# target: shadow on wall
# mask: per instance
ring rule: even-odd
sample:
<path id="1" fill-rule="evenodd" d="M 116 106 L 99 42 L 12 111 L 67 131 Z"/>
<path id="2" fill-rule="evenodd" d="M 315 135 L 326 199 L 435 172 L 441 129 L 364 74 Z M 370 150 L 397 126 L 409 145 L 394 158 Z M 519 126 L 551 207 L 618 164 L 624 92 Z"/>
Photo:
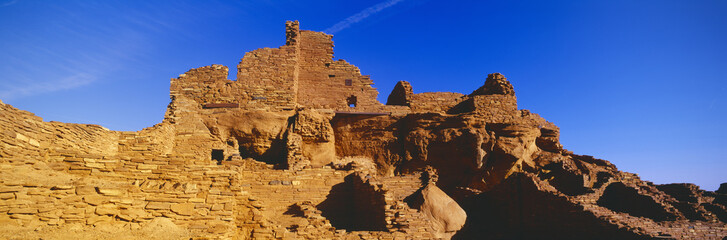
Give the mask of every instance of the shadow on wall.
<path id="1" fill-rule="evenodd" d="M 348 231 L 387 231 L 384 212 L 384 205 L 376 201 L 368 201 L 367 199 L 379 197 L 380 196 L 367 196 L 369 191 L 360 192 L 356 190 L 354 181 L 361 181 L 355 179 L 356 175 L 352 174 L 345 177 L 344 182 L 334 185 L 326 199 L 316 207 L 323 213 L 321 215 L 330 221 L 331 225 L 337 229 L 344 229 Z"/>
<path id="2" fill-rule="evenodd" d="M 617 212 L 627 213 L 633 216 L 649 218 L 658 221 L 675 220 L 677 217 L 664 210 L 664 207 L 657 203 L 651 197 L 641 194 L 635 189 L 627 186 L 619 182 L 608 185 L 603 194 L 597 202 L 597 204 Z"/>
<path id="3" fill-rule="evenodd" d="M 211 154 L 211 158 L 212 160 L 217 162 L 218 165 L 222 165 L 221 164 L 224 159 L 224 150 L 222 149 L 212 149 Z"/>
<path id="4" fill-rule="evenodd" d="M 286 155 L 287 151 L 285 141 L 281 139 L 274 139 L 270 141 L 270 146 L 265 149 L 255 145 L 255 143 L 250 140 L 242 138 L 238 138 L 238 142 L 240 142 L 239 151 L 240 157 L 245 158 L 251 158 L 265 163 L 274 165 L 276 169 L 283 169 L 287 168 Z"/>
<path id="5" fill-rule="evenodd" d="M 651 238 L 632 233 L 627 230 L 603 221 L 580 207 L 569 202 L 564 198 L 540 191 L 531 179 L 535 176 L 527 176 L 521 173 L 516 173 L 490 191 L 468 197 L 462 200 L 460 204 L 467 213 L 468 218 L 463 229 L 456 233 L 452 239 L 649 239 Z"/>

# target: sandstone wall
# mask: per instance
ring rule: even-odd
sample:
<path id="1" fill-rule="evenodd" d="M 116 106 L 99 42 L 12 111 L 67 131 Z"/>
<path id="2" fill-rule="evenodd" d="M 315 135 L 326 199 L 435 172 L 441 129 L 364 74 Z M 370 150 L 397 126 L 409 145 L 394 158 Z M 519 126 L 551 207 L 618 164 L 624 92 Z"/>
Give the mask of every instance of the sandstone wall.
<path id="1" fill-rule="evenodd" d="M 228 72 L 228 68 L 221 65 L 212 65 L 208 66 L 192 69 L 176 78 L 171 79 L 170 90 L 170 97 L 174 99 L 182 95 L 196 102 L 201 106 L 210 103 L 234 103 L 246 98 L 247 94 L 243 91 L 235 86 L 232 81 L 227 80 Z"/>
<path id="2" fill-rule="evenodd" d="M 238 66 L 237 82 L 247 94 L 247 101 L 241 101 L 240 103 L 244 108 L 251 109 L 261 109 L 274 111 L 291 110 L 295 108 L 297 94 L 297 70 L 298 58 L 295 46 L 283 46 L 276 49 L 266 48 L 256 50 L 246 53 Z"/>
<path id="3" fill-rule="evenodd" d="M 87 124 L 74 124 L 55 122 L 45 122 L 39 117 L 29 112 L 17 109 L 7 104 L 0 102 L 0 144 L 0 158 L 36 158 L 44 156 L 47 149 L 55 150 L 60 149 L 66 150 L 71 149 L 79 152 L 91 154 L 116 154 L 118 150 L 118 140 L 120 132 L 112 131 L 97 125 Z"/>
<path id="4" fill-rule="evenodd" d="M 222 233 L 232 230 L 235 234 L 238 225 L 236 216 L 245 217 L 239 211 L 246 211 L 247 207 L 237 206 L 246 203 L 240 196 L 238 174 L 208 162 L 176 156 L 139 158 L 123 156 L 105 156 L 75 153 L 69 151 L 49 152 L 47 161 L 32 160 L 9 162 L 16 167 L 31 165 L 37 170 L 28 174 L 7 172 L 3 173 L 3 199 L 0 203 L 0 211 L 23 224 L 60 225 L 74 223 L 79 223 L 96 226 L 103 225 L 114 225 L 134 228 L 157 217 L 169 218 L 179 225 L 195 231 Z M 38 181 L 31 177 L 51 171 L 52 181 Z"/>
<path id="5" fill-rule="evenodd" d="M 173 80 L 170 89 L 172 101 L 184 96 L 204 107 L 219 107 L 240 108 L 244 110 L 258 110 L 281 111 L 293 110 L 297 105 L 315 108 L 362 112 L 378 112 L 385 111 L 384 105 L 375 100 L 379 92 L 372 87 L 373 81 L 367 76 L 361 75 L 359 68 L 341 60 L 333 61 L 333 43 L 330 35 L 318 32 L 299 30 L 297 22 L 287 22 L 286 27 L 286 45 L 278 48 L 265 48 L 252 51 L 245 54 L 238 66 L 236 81 L 227 80 L 227 66 L 215 65 L 193 69 Z"/>
<path id="6" fill-rule="evenodd" d="M 460 102 L 449 111 L 451 113 L 473 113 L 483 117 L 489 122 L 512 122 L 516 120 L 520 114 L 517 107 L 517 101 L 515 96 L 499 95 L 475 95 L 477 96 L 472 96 Z"/>
<path id="7" fill-rule="evenodd" d="M 386 103 L 387 107 L 400 106 L 410 107 L 411 112 L 417 113 L 432 112 L 445 113 L 462 101 L 466 99 L 464 94 L 447 92 L 428 92 L 416 94 L 413 93 L 413 89 L 410 83 L 406 81 L 399 81 L 395 86 L 388 98 Z"/>
<path id="8" fill-rule="evenodd" d="M 377 101 L 378 91 L 372 87 L 373 81 L 367 76 L 361 75 L 359 69 L 343 60 L 333 61 L 333 42 L 330 35 L 318 32 L 308 31 L 300 31 L 300 38 L 298 42 L 300 50 L 299 60 L 300 68 L 300 73 L 298 81 L 299 86 L 298 95 L 300 104 L 314 108 L 325 108 L 343 111 L 371 111 L 383 105 Z"/>
<path id="9" fill-rule="evenodd" d="M 172 154 L 175 146 L 174 136 L 175 126 L 167 123 L 163 123 L 135 132 L 120 132 L 118 147 L 119 154 L 129 156 L 145 156 L 149 157 Z"/>
<path id="10" fill-rule="evenodd" d="M 463 100 L 464 95 L 459 93 L 441 92 L 424 92 L 426 93 L 413 94 L 411 101 L 411 108 L 412 112 L 437 112 L 444 113 L 456 105 Z"/>

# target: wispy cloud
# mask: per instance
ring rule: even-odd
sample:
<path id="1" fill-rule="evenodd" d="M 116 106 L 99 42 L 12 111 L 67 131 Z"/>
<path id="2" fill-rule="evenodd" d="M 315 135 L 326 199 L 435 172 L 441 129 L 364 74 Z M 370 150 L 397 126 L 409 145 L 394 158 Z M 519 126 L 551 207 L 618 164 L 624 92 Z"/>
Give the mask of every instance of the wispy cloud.
<path id="1" fill-rule="evenodd" d="M 149 34 L 168 34 L 175 25 L 142 13 L 111 15 L 109 21 L 89 21 L 92 16 L 81 14 L 85 12 L 106 11 L 115 6 L 106 6 L 104 2 L 81 2 L 77 4 L 50 4 L 44 7 L 54 10 L 54 15 L 50 16 L 54 21 L 44 21 L 49 30 L 41 36 L 36 31 L 28 30 L 10 31 L 7 40 L 0 48 L 0 70 L 3 74 L 0 78 L 0 99 L 5 100 L 36 96 L 52 92 L 60 92 L 90 85 L 99 82 L 123 79 L 125 75 L 118 75 L 113 73 L 129 66 L 138 65 L 149 57 Z M 29 18 L 20 18 L 16 21 L 29 21 Z M 1 7 L 4 1 L 0 0 Z"/>
<path id="2" fill-rule="evenodd" d="M 95 76 L 87 73 L 79 73 L 54 81 L 49 81 L 34 83 L 23 86 L 15 86 L 7 88 L 4 90 L 0 91 L 0 98 L 5 100 L 17 97 L 28 96 L 76 88 L 89 84 L 98 79 Z"/>
<path id="3" fill-rule="evenodd" d="M 382 2 L 371 7 L 367 8 L 360 12 L 349 17 L 344 20 L 339 22 L 323 31 L 329 34 L 333 34 L 340 31 L 350 27 L 352 24 L 357 23 L 370 16 L 377 13 L 398 3 L 404 0 L 387 0 L 389 1 Z"/>
<path id="4" fill-rule="evenodd" d="M 0 7 L 5 7 L 15 4 L 19 2 L 19 0 L 9 0 L 11 1 L 1 2 L 0 3 Z"/>

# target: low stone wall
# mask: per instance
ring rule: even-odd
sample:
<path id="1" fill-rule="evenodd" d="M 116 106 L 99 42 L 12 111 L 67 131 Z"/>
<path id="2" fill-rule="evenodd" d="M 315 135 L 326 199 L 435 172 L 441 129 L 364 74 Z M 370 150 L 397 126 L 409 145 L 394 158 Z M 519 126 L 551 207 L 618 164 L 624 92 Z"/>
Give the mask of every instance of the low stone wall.
<path id="1" fill-rule="evenodd" d="M 486 121 L 495 123 L 510 122 L 514 122 L 516 119 L 522 117 L 517 107 L 517 101 L 515 96 L 503 95 L 496 95 L 478 95 L 472 96 L 465 100 L 464 100 L 449 110 L 449 113 L 466 113 L 475 114 L 482 118 Z"/>
<path id="2" fill-rule="evenodd" d="M 125 157 L 106 157 L 97 155 L 49 152 L 49 162 L 37 162 L 33 164 L 46 165 L 53 170 L 79 176 L 86 176 L 98 179 L 98 183 L 73 183 L 66 185 L 43 185 L 33 184 L 33 179 L 18 183 L 2 182 L 5 187 L 1 190 L 5 197 L 2 202 L 0 212 L 25 221 L 40 220 L 40 224 L 57 225 L 78 222 L 90 225 L 121 223 L 142 223 L 157 217 L 169 218 L 179 225 L 200 231 L 217 231 L 221 229 L 236 229 L 235 214 L 242 196 L 239 190 L 239 176 L 236 172 L 208 162 L 180 157 L 159 157 L 144 159 Z"/>
<path id="3" fill-rule="evenodd" d="M 0 158 L 32 158 L 36 159 L 42 156 L 44 149 L 74 149 L 78 152 L 96 154 L 116 154 L 118 148 L 117 143 L 119 136 L 119 132 L 109 130 L 98 125 L 86 124 L 75 124 L 55 122 L 44 122 L 43 119 L 29 112 L 17 109 L 7 104 L 0 102 Z"/>
<path id="4" fill-rule="evenodd" d="M 456 105 L 463 100 L 465 95 L 460 93 L 442 92 L 424 92 L 426 93 L 413 94 L 411 101 L 411 105 L 412 112 L 435 112 L 444 113 Z"/>

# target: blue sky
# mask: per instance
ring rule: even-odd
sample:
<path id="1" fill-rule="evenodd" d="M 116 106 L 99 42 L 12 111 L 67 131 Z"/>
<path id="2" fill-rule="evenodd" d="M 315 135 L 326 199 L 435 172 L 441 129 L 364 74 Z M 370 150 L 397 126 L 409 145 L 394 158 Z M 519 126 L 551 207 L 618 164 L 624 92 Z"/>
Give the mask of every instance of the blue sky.
<path id="1" fill-rule="evenodd" d="M 33 112 L 47 120 L 99 124 L 114 130 L 139 130 L 160 122 L 168 103 L 169 80 L 192 68 L 222 63 L 233 70 L 245 52 L 264 47 L 277 47 L 284 44 L 284 21 L 300 19 L 302 29 L 334 32 L 335 55 L 359 67 L 363 73 L 371 76 L 380 92 L 379 100 L 384 102 L 397 80 L 408 80 L 416 92 L 445 91 L 468 93 L 482 85 L 487 73 L 501 72 L 514 84 L 520 107 L 537 113 L 561 127 L 561 140 L 567 149 L 609 160 L 625 171 L 634 172 L 655 183 L 690 182 L 714 191 L 721 182 L 727 182 L 727 120 L 727 1 L 640 0 L 636 1 L 436 1 L 396 0 L 380 1 L 76 1 L 0 0 L 0 99 L 21 109 Z"/>

